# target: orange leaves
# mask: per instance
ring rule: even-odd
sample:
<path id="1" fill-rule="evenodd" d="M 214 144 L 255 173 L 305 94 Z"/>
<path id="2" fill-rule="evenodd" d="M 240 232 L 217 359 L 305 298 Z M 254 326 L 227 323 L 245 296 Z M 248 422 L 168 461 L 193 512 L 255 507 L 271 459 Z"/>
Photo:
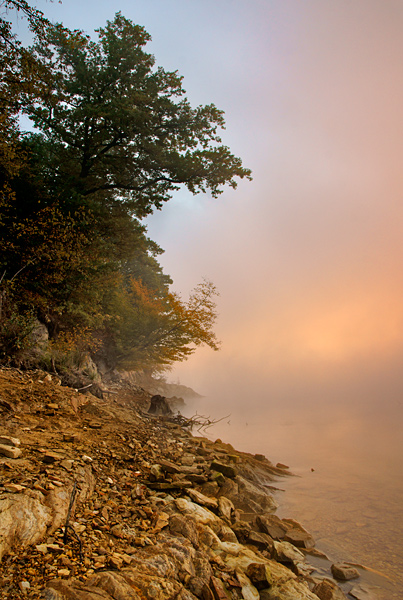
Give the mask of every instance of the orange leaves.
<path id="1" fill-rule="evenodd" d="M 219 350 L 219 343 L 212 329 L 217 316 L 214 298 L 217 294 L 215 286 L 210 282 L 204 281 L 194 289 L 186 303 L 178 295 L 168 291 L 163 295 L 159 295 L 148 288 L 139 279 L 131 278 L 128 288 L 120 293 L 120 313 L 119 334 L 116 341 L 121 353 L 120 366 L 129 369 L 151 367 L 157 370 L 163 370 L 169 367 L 173 362 L 186 360 L 198 346 L 205 344 L 215 350 Z"/>

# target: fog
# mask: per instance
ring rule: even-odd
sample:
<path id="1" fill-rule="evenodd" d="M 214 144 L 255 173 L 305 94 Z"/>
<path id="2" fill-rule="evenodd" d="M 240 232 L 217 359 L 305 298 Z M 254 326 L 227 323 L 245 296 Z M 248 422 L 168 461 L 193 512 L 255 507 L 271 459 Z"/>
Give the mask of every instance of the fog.
<path id="1" fill-rule="evenodd" d="M 213 102 L 225 111 L 227 127 L 222 140 L 253 170 L 254 182 L 241 182 L 237 190 L 227 190 L 216 200 L 207 195 L 192 196 L 183 190 L 147 221 L 149 234 L 166 250 L 160 261 L 174 280 L 174 289 L 185 297 L 203 277 L 213 281 L 219 290 L 217 333 L 223 344 L 219 353 L 200 348 L 189 361 L 177 366 L 170 375 L 214 401 L 217 414 L 247 410 L 251 415 L 278 408 L 322 407 L 348 406 L 352 412 L 396 410 L 401 405 L 403 332 L 402 160 L 403 52 L 403 3 L 399 0 L 340 0 L 331 3 L 320 0 L 230 0 L 119 0 L 112 9 L 109 1 L 71 0 L 59 4 L 38 0 L 37 5 L 52 19 L 91 33 L 117 10 L 145 27 L 153 37 L 149 49 L 156 55 L 156 63 L 183 74 L 188 97 L 194 105 Z"/>

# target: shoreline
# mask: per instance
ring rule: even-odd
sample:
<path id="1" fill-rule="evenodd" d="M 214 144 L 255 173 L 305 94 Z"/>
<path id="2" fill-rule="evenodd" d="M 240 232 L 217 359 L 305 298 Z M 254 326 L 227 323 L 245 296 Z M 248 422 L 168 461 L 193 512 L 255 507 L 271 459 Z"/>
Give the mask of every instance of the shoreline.
<path id="1" fill-rule="evenodd" d="M 29 597 L 50 600 L 136 599 L 227 600 L 318 600 L 361 599 L 369 589 L 351 565 L 340 566 L 335 580 L 330 573 L 331 565 L 316 548 L 312 536 L 294 519 L 281 519 L 274 514 L 278 504 L 272 494 L 277 478 L 291 475 L 285 465 L 273 465 L 265 457 L 238 451 L 228 444 L 194 435 L 166 417 L 152 417 L 144 414 L 145 400 L 134 397 L 132 392 L 121 390 L 118 397 L 105 401 L 61 386 L 48 374 L 33 374 L 0 370 L 2 379 L 0 408 L 5 412 L 0 432 L 3 446 L 20 450 L 14 457 L 1 456 L 0 508 L 1 512 L 0 540 L 2 599 Z M 351 577 L 351 581 L 340 583 L 340 577 Z"/>

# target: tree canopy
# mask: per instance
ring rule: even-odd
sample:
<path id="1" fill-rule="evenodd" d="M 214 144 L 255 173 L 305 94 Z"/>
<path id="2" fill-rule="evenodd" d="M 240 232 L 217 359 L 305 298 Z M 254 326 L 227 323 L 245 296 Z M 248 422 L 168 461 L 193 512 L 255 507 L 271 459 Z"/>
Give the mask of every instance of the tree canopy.
<path id="1" fill-rule="evenodd" d="M 182 183 L 193 193 L 209 191 L 216 197 L 225 183 L 236 188 L 236 178 L 250 178 L 250 172 L 221 142 L 217 129 L 224 127 L 223 112 L 212 104 L 193 108 L 184 95 L 181 78 L 177 72 L 167 72 L 162 67 L 155 68 L 154 56 L 145 52 L 144 47 L 151 38 L 145 30 L 117 13 L 113 21 L 108 21 L 106 27 L 98 30 L 99 41 L 95 42 L 80 32 L 70 32 L 60 25 L 48 28 L 46 37 L 40 37 L 32 50 L 33 59 L 43 64 L 52 75 L 45 93 L 39 98 L 27 99 L 25 110 L 43 134 L 53 153 L 53 166 L 59 187 L 75 190 L 84 197 L 111 192 L 137 217 L 143 217 L 162 205 Z"/>

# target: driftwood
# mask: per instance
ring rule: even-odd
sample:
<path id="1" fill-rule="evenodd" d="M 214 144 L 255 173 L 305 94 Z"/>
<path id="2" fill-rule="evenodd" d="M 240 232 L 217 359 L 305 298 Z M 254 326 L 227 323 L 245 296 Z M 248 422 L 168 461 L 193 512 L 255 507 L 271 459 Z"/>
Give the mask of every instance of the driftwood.
<path id="1" fill-rule="evenodd" d="M 176 423 L 182 427 L 186 427 L 192 429 L 196 427 L 198 432 L 204 431 L 216 424 L 230 417 L 230 415 L 225 416 L 219 419 L 212 419 L 208 416 L 199 415 L 198 413 L 189 418 L 183 416 L 179 411 L 176 415 L 170 418 L 170 421 Z"/>

